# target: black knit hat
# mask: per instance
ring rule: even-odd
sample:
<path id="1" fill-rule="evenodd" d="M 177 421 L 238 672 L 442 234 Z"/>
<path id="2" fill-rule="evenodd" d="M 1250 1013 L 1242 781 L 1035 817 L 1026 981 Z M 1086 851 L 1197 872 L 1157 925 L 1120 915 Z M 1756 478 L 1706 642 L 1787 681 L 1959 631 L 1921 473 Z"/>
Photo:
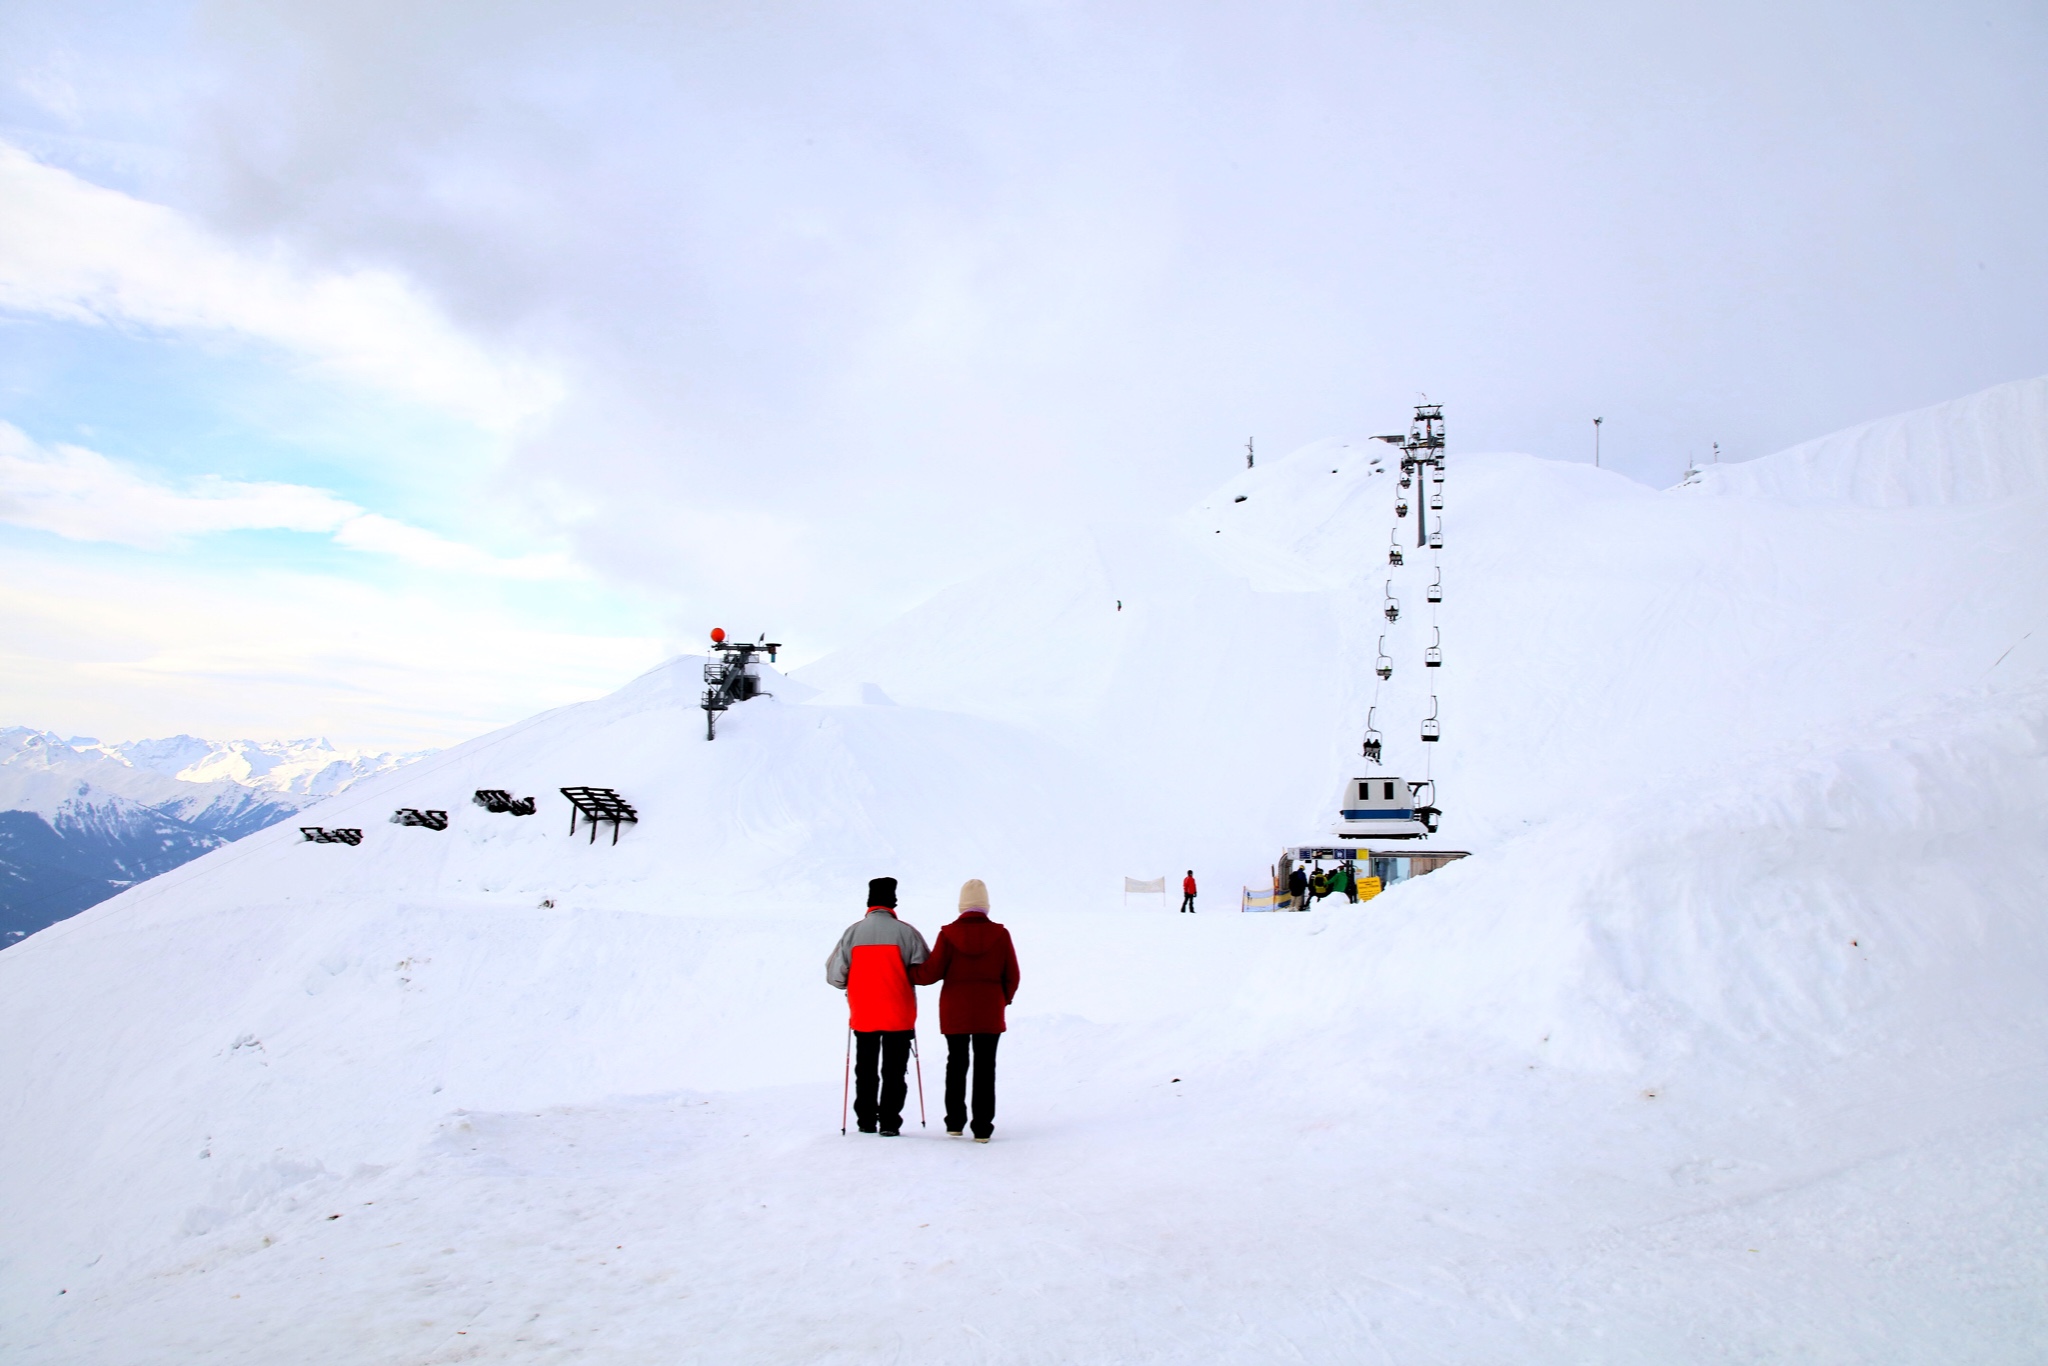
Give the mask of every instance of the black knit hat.
<path id="1" fill-rule="evenodd" d="M 879 877 L 870 880 L 867 903 L 870 907 L 881 906 L 892 908 L 897 907 L 897 880 L 892 877 Z"/>

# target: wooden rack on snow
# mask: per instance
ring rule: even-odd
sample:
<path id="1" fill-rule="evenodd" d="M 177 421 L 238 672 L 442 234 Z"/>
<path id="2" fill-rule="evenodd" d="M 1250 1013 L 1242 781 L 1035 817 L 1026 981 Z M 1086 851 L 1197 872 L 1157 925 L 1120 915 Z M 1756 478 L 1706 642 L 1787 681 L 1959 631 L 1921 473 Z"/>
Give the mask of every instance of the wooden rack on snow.
<path id="1" fill-rule="evenodd" d="M 613 845 L 617 845 L 621 824 L 628 822 L 637 823 L 637 812 L 611 788 L 576 786 L 560 788 L 561 792 L 572 804 L 571 836 L 576 832 L 578 815 L 587 819 L 590 826 L 590 842 L 594 843 L 598 824 L 604 820 L 614 824 Z"/>

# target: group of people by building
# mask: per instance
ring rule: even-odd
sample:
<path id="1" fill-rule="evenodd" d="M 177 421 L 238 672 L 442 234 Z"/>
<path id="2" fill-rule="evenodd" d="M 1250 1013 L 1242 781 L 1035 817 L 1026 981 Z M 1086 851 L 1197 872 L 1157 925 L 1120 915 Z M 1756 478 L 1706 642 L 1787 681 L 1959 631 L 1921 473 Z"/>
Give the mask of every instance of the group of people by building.
<path id="1" fill-rule="evenodd" d="M 1297 866 L 1287 876 L 1287 892 L 1296 907 L 1305 907 L 1332 895 L 1344 895 L 1352 905 L 1360 902 L 1360 887 L 1355 868 L 1351 863 L 1340 863 L 1328 871 L 1317 865 L 1310 871 Z"/>

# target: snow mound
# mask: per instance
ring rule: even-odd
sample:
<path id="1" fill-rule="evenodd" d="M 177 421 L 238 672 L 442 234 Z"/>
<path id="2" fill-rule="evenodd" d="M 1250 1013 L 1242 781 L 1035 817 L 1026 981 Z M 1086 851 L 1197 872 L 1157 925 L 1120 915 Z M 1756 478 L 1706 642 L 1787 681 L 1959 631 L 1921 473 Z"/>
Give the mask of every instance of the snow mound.
<path id="1" fill-rule="evenodd" d="M 2000 385 L 1970 396 L 1837 432 L 1758 460 L 1704 469 L 1692 486 L 1701 493 L 1768 498 L 1797 506 L 1842 505 L 1901 507 L 1984 502 L 2048 490 L 2048 376 Z"/>

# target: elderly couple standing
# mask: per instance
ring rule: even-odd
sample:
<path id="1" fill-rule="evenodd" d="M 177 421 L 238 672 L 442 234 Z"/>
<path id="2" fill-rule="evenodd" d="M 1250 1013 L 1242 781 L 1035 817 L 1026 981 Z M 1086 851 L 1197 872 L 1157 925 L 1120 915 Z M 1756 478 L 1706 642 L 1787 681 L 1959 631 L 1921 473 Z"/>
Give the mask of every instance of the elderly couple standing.
<path id="1" fill-rule="evenodd" d="M 971 1125 L 975 1142 L 988 1143 L 994 1126 L 996 1050 L 1020 976 L 1009 931 L 988 918 L 989 897 L 981 879 L 968 880 L 960 891 L 958 919 L 941 929 L 936 946 L 929 950 L 920 932 L 896 917 L 897 879 L 884 877 L 870 881 L 867 914 L 843 933 L 826 966 L 827 983 L 846 992 L 856 1049 L 854 1114 L 860 1131 L 893 1138 L 900 1133 L 917 1009 L 915 986 L 943 982 L 939 1021 L 948 1046 L 945 1089 L 945 1126 L 950 1137 L 960 1137 L 970 1124 L 968 1076 L 972 1070 Z"/>

